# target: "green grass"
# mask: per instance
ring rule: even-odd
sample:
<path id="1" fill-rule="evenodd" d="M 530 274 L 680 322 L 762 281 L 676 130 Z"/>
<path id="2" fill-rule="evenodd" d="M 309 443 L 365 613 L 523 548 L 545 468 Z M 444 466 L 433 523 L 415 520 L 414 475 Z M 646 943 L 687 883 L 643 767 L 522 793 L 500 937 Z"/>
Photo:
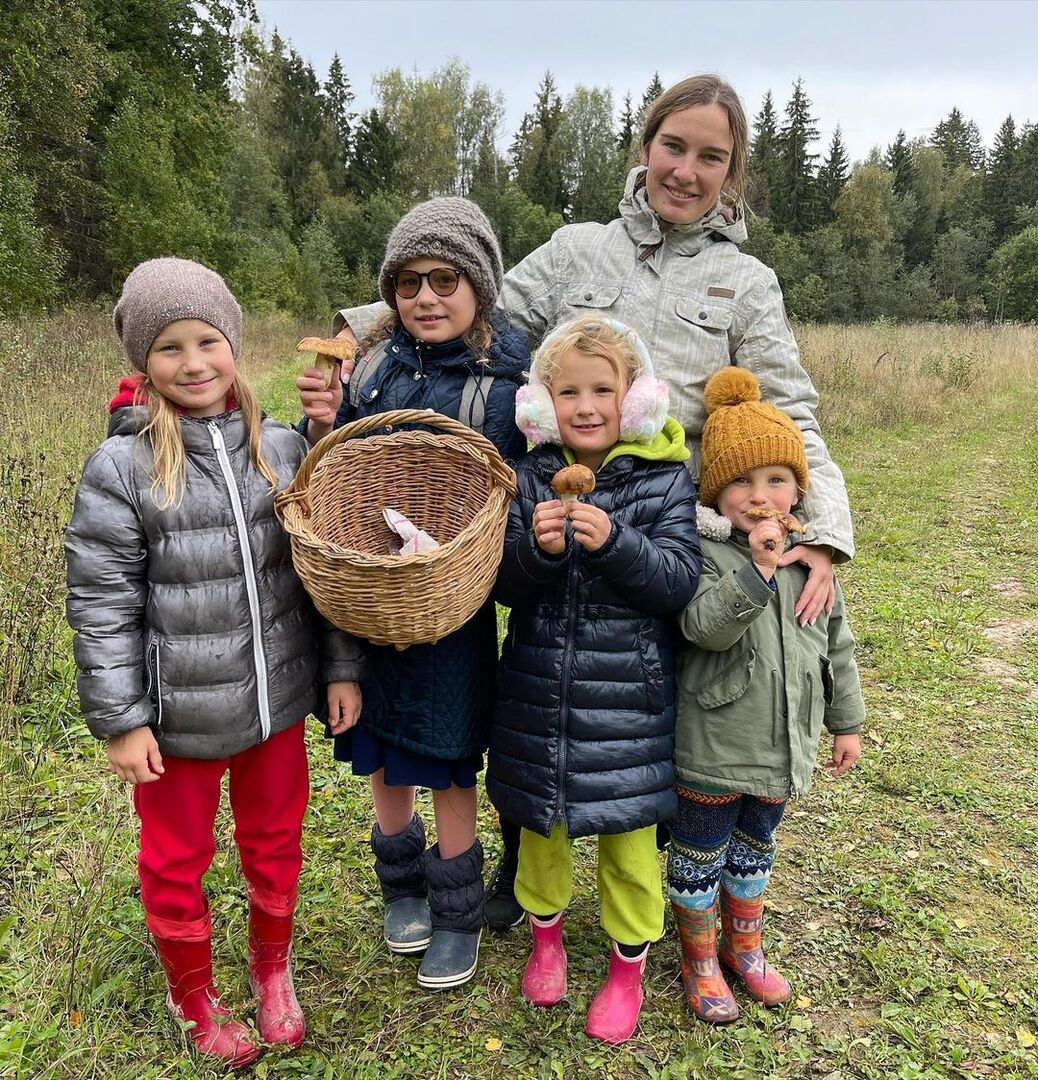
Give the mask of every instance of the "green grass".
<path id="1" fill-rule="evenodd" d="M 441 997 L 417 989 L 414 959 L 389 956 L 379 938 L 380 904 L 366 841 L 372 816 L 363 784 L 335 765 L 315 726 L 310 732 L 313 781 L 296 952 L 296 982 L 311 1032 L 299 1052 L 268 1054 L 254 1072 L 261 1077 L 400 1077 L 937 1078 L 1038 1076 L 1038 877 L 1038 523 L 1035 364 L 988 385 L 979 382 L 926 404 L 927 421 L 901 420 L 894 426 L 843 424 L 831 447 L 848 475 L 860 554 L 841 574 L 856 635 L 869 716 L 861 767 L 836 784 L 820 774 L 813 792 L 792 805 L 782 830 L 766 928 L 770 957 L 793 981 L 795 1001 L 769 1012 L 736 993 L 745 1010 L 738 1023 L 716 1030 L 693 1022 L 682 1000 L 673 932 L 650 952 L 645 1008 L 636 1038 L 615 1050 L 592 1043 L 582 1033 L 587 1005 L 604 972 L 608 944 L 597 923 L 591 844 L 581 843 L 576 898 L 568 920 L 571 995 L 556 1010 L 534 1010 L 519 995 L 527 932 L 485 937 L 480 971 L 471 986 Z M 76 715 L 66 634 L 52 620 L 36 635 L 43 654 L 23 694 L 0 713 L 0 1077 L 214 1077 L 222 1074 L 199 1063 L 163 1007 L 164 990 L 137 898 L 132 804 Z M 9 460 L 44 448 L 36 511 L 68 514 L 63 477 L 103 433 L 102 399 L 114 383 L 115 359 L 66 355 L 69 374 L 58 377 L 62 405 L 23 393 L 14 408 L 9 388 L 37 366 L 23 352 L 44 349 L 38 336 L 0 357 L 1 451 Z M 219 821 L 220 851 L 207 883 L 214 913 L 218 981 L 242 1015 L 250 1014 L 245 966 L 245 900 L 225 810 Z M 30 624 L 61 599 L 54 568 L 31 538 L 54 528 L 45 514 L 28 537 L 0 519 L 0 568 L 17 549 L 29 598 L 18 624 Z M 291 326 L 263 324 L 266 346 L 257 370 L 262 399 L 276 416 L 295 418 Z M 492 862 L 498 843 L 486 804 L 480 826 Z M 80 352 L 95 341 L 86 332 L 73 338 Z"/>

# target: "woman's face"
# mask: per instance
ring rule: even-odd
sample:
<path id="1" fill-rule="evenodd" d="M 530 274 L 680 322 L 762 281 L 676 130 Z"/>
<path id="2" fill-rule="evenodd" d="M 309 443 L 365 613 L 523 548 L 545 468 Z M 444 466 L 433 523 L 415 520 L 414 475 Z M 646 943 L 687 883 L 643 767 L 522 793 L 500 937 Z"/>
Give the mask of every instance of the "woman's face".
<path id="1" fill-rule="evenodd" d="M 643 148 L 643 162 L 647 167 L 646 187 L 649 205 L 661 219 L 673 224 L 689 224 L 699 220 L 713 209 L 730 172 L 734 145 L 727 113 L 723 106 L 715 103 L 693 106 L 670 114 L 665 118 L 647 148 Z"/>
<path id="2" fill-rule="evenodd" d="M 438 295 L 433 289 L 427 276 L 421 279 L 421 288 L 415 297 L 407 298 L 396 295 L 397 310 L 402 323 L 413 336 L 422 341 L 437 344 L 453 340 L 468 332 L 476 318 L 477 300 L 475 291 L 467 276 L 462 272 L 454 292 L 446 296 Z M 437 258 L 418 258 L 406 262 L 399 272 L 412 271 L 425 276 L 441 266 L 457 270 L 450 262 Z"/>

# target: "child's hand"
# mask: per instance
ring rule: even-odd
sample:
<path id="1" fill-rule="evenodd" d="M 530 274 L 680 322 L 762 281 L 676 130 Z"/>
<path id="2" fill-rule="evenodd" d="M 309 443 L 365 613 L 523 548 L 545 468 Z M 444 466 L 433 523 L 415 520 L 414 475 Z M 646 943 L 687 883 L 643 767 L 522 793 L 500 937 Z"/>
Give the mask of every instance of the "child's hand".
<path id="1" fill-rule="evenodd" d="M 541 549 L 551 555 L 562 555 L 566 549 L 565 529 L 566 511 L 560 499 L 554 499 L 539 503 L 535 506 L 533 516 L 533 528 L 536 542 Z"/>
<path id="2" fill-rule="evenodd" d="M 854 767 L 861 755 L 861 747 L 859 735 L 855 733 L 841 734 L 834 736 L 831 760 L 824 766 L 830 770 L 834 779 L 839 777 Z"/>
<path id="3" fill-rule="evenodd" d="M 766 580 L 771 580 L 782 556 L 785 544 L 786 531 L 779 521 L 772 519 L 764 519 L 757 522 L 748 535 L 748 540 L 752 559 Z"/>
<path id="4" fill-rule="evenodd" d="M 143 726 L 107 740 L 107 754 L 111 770 L 122 780 L 134 784 L 155 782 L 164 772 L 161 754 L 156 740 L 150 727 Z"/>
<path id="5" fill-rule="evenodd" d="M 606 542 L 611 532 L 612 523 L 605 511 L 589 503 L 577 502 L 571 508 L 569 517 L 573 528 L 574 539 L 590 552 L 598 551 Z"/>
<path id="6" fill-rule="evenodd" d="M 332 734 L 339 735 L 352 728 L 357 722 L 361 711 L 362 699 L 359 683 L 351 681 L 329 682 L 327 689 L 327 700 L 329 712 L 329 726 Z"/>
<path id="7" fill-rule="evenodd" d="M 326 372 L 320 368 L 308 367 L 296 381 L 303 411 L 309 420 L 307 431 L 307 440 L 313 445 L 331 431 L 340 405 L 343 398 L 343 386 L 341 380 L 341 363 L 337 361 L 331 381 L 331 386 L 327 384 Z"/>

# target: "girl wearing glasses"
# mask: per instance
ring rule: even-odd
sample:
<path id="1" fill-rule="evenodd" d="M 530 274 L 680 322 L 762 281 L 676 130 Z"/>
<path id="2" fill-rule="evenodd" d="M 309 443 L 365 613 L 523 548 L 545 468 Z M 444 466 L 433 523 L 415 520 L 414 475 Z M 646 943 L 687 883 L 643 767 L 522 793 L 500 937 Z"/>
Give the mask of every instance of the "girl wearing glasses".
<path id="1" fill-rule="evenodd" d="M 363 707 L 355 727 L 333 722 L 336 759 L 351 762 L 354 775 L 369 775 L 376 816 L 371 842 L 384 901 L 384 934 L 389 949 L 399 953 L 424 953 L 417 982 L 428 990 L 446 989 L 467 982 L 476 971 L 482 917 L 484 852 L 476 836 L 477 780 L 488 743 L 496 654 L 496 619 L 492 600 L 459 630 L 433 645 L 413 645 L 405 650 L 369 645 L 367 675 L 362 681 Z M 343 423 L 394 409 L 429 408 L 481 430 L 507 460 L 524 454 L 526 441 L 515 424 L 515 395 L 530 360 L 524 337 L 492 313 L 502 278 L 502 259 L 491 225 L 476 204 L 461 198 L 436 198 L 415 206 L 391 232 L 378 283 L 390 311 L 361 344 L 358 362 L 341 404 L 327 402 L 326 381 L 319 369 L 308 369 L 298 382 L 306 416 L 304 433 L 312 444 Z M 416 787 L 432 789 L 437 842 L 427 849 L 423 823 L 414 810 Z"/>

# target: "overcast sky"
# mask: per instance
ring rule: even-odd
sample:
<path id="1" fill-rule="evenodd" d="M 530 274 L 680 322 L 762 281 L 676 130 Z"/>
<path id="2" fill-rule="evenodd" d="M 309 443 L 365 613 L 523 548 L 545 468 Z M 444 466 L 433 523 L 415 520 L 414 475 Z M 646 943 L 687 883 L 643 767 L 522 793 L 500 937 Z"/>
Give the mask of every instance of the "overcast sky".
<path id="1" fill-rule="evenodd" d="M 819 126 L 821 153 L 838 123 L 852 160 L 862 159 L 875 144 L 885 148 L 903 127 L 909 137 L 926 136 L 954 105 L 978 124 L 987 147 L 1008 113 L 1018 124 L 1038 120 L 1038 3 L 1033 0 L 741 0 L 350 0 L 257 0 L 257 10 L 268 33 L 276 27 L 324 78 L 333 53 L 339 52 L 357 97 L 355 110 L 373 106 L 372 76 L 392 66 L 427 75 L 455 55 L 470 68 L 472 78 L 504 93 L 507 108 L 499 144 L 506 147 L 524 112 L 531 108 L 543 72 L 550 68 L 564 97 L 578 84 L 612 87 L 618 111 L 624 94 L 630 92 L 636 105 L 656 70 L 665 87 L 691 73 L 715 70 L 735 85 L 752 120 L 766 90 L 772 89 L 780 114 L 795 79 L 802 77 Z"/>

